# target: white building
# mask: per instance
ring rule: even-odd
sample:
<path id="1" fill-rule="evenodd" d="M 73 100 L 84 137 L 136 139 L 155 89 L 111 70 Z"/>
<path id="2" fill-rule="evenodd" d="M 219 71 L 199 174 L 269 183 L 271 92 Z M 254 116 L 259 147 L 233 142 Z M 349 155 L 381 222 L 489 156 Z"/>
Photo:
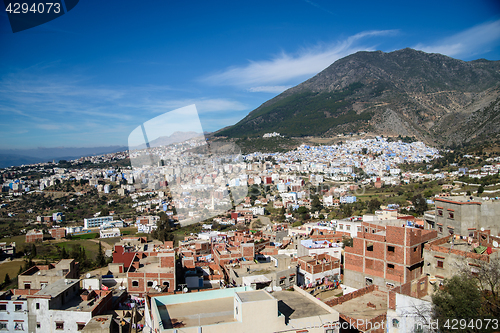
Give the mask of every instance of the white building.
<path id="1" fill-rule="evenodd" d="M 112 291 L 106 291 L 94 290 L 91 292 L 86 291 L 80 295 L 80 279 L 62 279 L 50 284 L 33 295 L 27 295 L 28 305 L 28 321 L 34 324 L 29 326 L 28 333 L 65 332 L 76 332 L 81 331 L 92 318 L 92 314 L 96 315 L 103 311 L 109 306 L 112 301 Z"/>
<path id="2" fill-rule="evenodd" d="M 101 229 L 100 232 L 100 238 L 105 238 L 120 237 L 121 233 L 119 228 L 113 228 L 109 229 Z"/>
<path id="3" fill-rule="evenodd" d="M 105 223 L 113 221 L 113 217 L 111 216 L 106 216 L 104 217 L 85 218 L 84 221 L 84 229 L 95 228 L 101 227 L 100 226 Z"/>
<path id="4" fill-rule="evenodd" d="M 0 292 L 0 332 L 11 332 L 28 331 L 28 311 L 26 295 L 13 295 L 11 291 L 7 289 L 7 291 Z"/>
<path id="5" fill-rule="evenodd" d="M 152 331 L 160 333 L 173 332 L 177 330 L 173 327 L 174 319 L 183 323 L 182 332 L 187 333 L 197 333 L 202 331 L 206 333 L 263 332 L 261 333 L 283 332 L 338 333 L 339 316 L 338 312 L 294 285 L 294 291 L 276 291 L 270 294 L 264 290 L 254 290 L 250 287 L 243 287 L 222 289 L 193 293 L 153 297 L 151 303 L 151 316 L 145 318 Z"/>

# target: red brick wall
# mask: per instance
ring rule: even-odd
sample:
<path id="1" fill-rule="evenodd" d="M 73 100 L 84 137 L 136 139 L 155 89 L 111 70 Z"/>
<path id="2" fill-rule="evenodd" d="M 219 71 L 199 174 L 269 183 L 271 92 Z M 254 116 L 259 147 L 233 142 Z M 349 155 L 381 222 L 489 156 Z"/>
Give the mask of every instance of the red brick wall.
<path id="1" fill-rule="evenodd" d="M 376 290 L 378 290 L 378 286 L 374 285 L 372 285 L 362 288 L 350 293 L 333 299 L 325 302 L 328 306 L 333 307 L 333 306 L 341 304 L 350 300 L 354 298 L 360 297 L 368 293 L 370 293 Z"/>
<path id="2" fill-rule="evenodd" d="M 407 230 L 407 229 L 399 227 L 393 226 L 387 226 L 387 230 L 386 235 L 387 243 L 391 244 L 404 245 L 405 230 Z"/>
<path id="3" fill-rule="evenodd" d="M 345 253 L 345 261 L 344 265 L 345 269 L 353 270 L 354 271 L 363 272 L 363 258 L 362 256 L 354 255 L 349 253 Z"/>

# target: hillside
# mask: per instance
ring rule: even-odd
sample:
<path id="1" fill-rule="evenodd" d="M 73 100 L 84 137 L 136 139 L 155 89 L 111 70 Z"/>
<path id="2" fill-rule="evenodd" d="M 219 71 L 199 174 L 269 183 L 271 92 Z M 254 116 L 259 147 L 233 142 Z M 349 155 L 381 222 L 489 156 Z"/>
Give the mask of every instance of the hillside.
<path id="1" fill-rule="evenodd" d="M 390 136 L 412 136 L 429 143 L 448 145 L 467 142 L 473 139 L 484 138 L 495 139 L 499 134 L 500 129 L 498 116 L 500 91 L 500 61 L 490 61 L 482 59 L 466 62 L 438 54 L 431 54 L 411 49 L 404 49 L 388 53 L 380 52 L 359 52 L 340 59 L 312 78 L 286 91 L 261 105 L 235 125 L 219 131 L 215 135 L 233 138 L 256 137 L 275 131 L 289 137 L 302 137 L 306 136 L 329 137 L 337 134 L 361 131 Z"/>

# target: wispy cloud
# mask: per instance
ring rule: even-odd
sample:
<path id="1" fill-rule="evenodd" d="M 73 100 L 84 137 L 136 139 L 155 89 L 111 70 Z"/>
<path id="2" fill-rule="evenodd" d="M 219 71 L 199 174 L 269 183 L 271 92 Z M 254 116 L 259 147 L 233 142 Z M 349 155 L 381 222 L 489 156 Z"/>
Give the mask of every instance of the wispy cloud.
<path id="1" fill-rule="evenodd" d="M 439 53 L 455 57 L 467 57 L 488 52 L 492 46 L 497 45 L 500 38 L 500 19 L 492 22 L 488 22 L 478 25 L 456 34 L 445 38 L 430 44 L 422 43 L 417 44 L 413 48 L 431 53 Z"/>
<path id="2" fill-rule="evenodd" d="M 276 93 L 280 93 L 290 88 L 292 86 L 285 86 L 282 85 L 278 86 L 264 86 L 252 87 L 248 89 L 248 91 L 253 92 L 259 92 Z"/>
<path id="3" fill-rule="evenodd" d="M 231 67 L 219 73 L 212 74 L 201 79 L 203 81 L 212 84 L 246 86 L 256 91 L 263 86 L 287 83 L 294 79 L 308 77 L 317 73 L 324 69 L 335 61 L 352 53 L 362 50 L 373 50 L 373 46 L 363 45 L 359 41 L 370 37 L 394 35 L 399 31 L 396 30 L 378 30 L 374 31 L 365 31 L 349 37 L 345 40 L 326 45 L 319 45 L 315 47 L 301 50 L 295 54 L 288 54 L 284 52 L 270 60 L 254 61 L 250 61 L 246 66 Z"/>
<path id="4" fill-rule="evenodd" d="M 199 114 L 208 113 L 234 111 L 240 111 L 248 109 L 248 106 L 238 101 L 221 98 L 201 98 L 199 99 L 177 99 L 153 100 L 146 104 L 145 106 L 156 112 L 164 112 L 183 107 L 188 105 L 195 104 Z"/>
<path id="5" fill-rule="evenodd" d="M 334 13 L 327 9 L 312 1 L 308 0 L 303 0 L 307 3 L 317 8 L 330 14 L 335 15 Z"/>

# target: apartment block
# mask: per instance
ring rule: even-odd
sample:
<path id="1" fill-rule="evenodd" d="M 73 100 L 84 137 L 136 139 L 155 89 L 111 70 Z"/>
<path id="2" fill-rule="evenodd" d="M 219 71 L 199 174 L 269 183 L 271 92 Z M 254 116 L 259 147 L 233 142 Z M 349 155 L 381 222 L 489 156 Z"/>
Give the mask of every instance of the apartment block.
<path id="1" fill-rule="evenodd" d="M 146 257 L 145 256 L 137 262 L 134 262 L 129 268 L 127 275 L 128 293 L 141 296 L 157 287 L 161 288 L 168 292 L 173 292 L 176 287 L 175 254 L 172 250 L 167 252 L 160 252 L 150 256 Z"/>
<path id="2" fill-rule="evenodd" d="M 441 281 L 446 278 L 450 278 L 454 275 L 461 269 L 467 269 L 474 275 L 482 265 L 500 257 L 500 251 L 494 247 L 493 242 L 498 245 L 500 241 L 500 237 L 488 236 L 483 238 L 484 235 L 480 232 L 475 232 L 469 243 L 469 237 L 456 237 L 455 235 L 442 237 L 425 244 L 423 254 L 424 259 L 426 263 L 424 267 L 424 273 L 434 280 Z M 479 253 L 474 250 L 478 248 Z"/>
<path id="3" fill-rule="evenodd" d="M 447 198 L 435 198 L 435 210 L 433 214 L 431 212 L 424 215 L 426 222 L 425 228 L 431 230 L 436 230 L 439 236 L 445 236 L 454 234 L 472 236 L 475 230 L 490 230 L 491 235 L 500 235 L 500 224 L 498 223 L 500 214 L 500 200 L 484 200 L 483 198 L 465 197 L 449 197 Z"/>
<path id="4" fill-rule="evenodd" d="M 84 229 L 95 228 L 101 227 L 100 226 L 105 223 L 113 221 L 113 217 L 111 216 L 106 216 L 104 217 L 85 218 L 84 221 Z"/>
<path id="5" fill-rule="evenodd" d="M 31 229 L 33 230 L 29 230 L 26 234 L 26 243 L 38 242 L 42 242 L 43 240 L 43 231 L 41 230 Z"/>
<path id="6" fill-rule="evenodd" d="M 298 272 L 297 283 L 299 286 L 313 283 L 317 284 L 322 283 L 324 278 L 334 278 L 340 276 L 340 260 L 326 253 L 321 254 L 315 254 L 311 256 L 307 256 L 299 257 L 297 261 L 298 267 Z"/>
<path id="7" fill-rule="evenodd" d="M 345 258 L 344 283 L 355 288 L 361 288 L 367 285 L 376 284 L 383 290 L 405 283 L 421 276 L 423 272 L 423 251 L 425 243 L 437 237 L 436 231 L 422 229 L 405 226 L 403 220 L 389 220 L 375 224 L 363 222 L 361 233 L 358 233 L 358 237 L 353 238 L 353 247 L 345 247 Z"/>
<path id="8" fill-rule="evenodd" d="M 78 276 L 79 264 L 73 259 L 63 259 L 56 264 L 42 265 L 37 265 L 30 268 L 18 276 L 18 283 L 19 289 L 42 289 L 48 285 L 55 282 L 60 279 L 66 278 L 71 279 L 77 278 Z"/>
<path id="9" fill-rule="evenodd" d="M 66 235 L 66 229 L 64 228 L 53 228 L 48 230 L 52 238 L 57 239 L 61 239 L 65 237 Z"/>
<path id="10" fill-rule="evenodd" d="M 243 332 L 283 332 L 338 333 L 339 313 L 296 286 L 293 291 L 277 291 L 271 294 L 263 290 L 253 290 L 249 287 L 237 287 L 202 292 L 153 297 L 151 303 L 151 320 L 153 330 L 158 333 L 178 331 L 189 333 L 202 332 L 206 333 Z"/>

